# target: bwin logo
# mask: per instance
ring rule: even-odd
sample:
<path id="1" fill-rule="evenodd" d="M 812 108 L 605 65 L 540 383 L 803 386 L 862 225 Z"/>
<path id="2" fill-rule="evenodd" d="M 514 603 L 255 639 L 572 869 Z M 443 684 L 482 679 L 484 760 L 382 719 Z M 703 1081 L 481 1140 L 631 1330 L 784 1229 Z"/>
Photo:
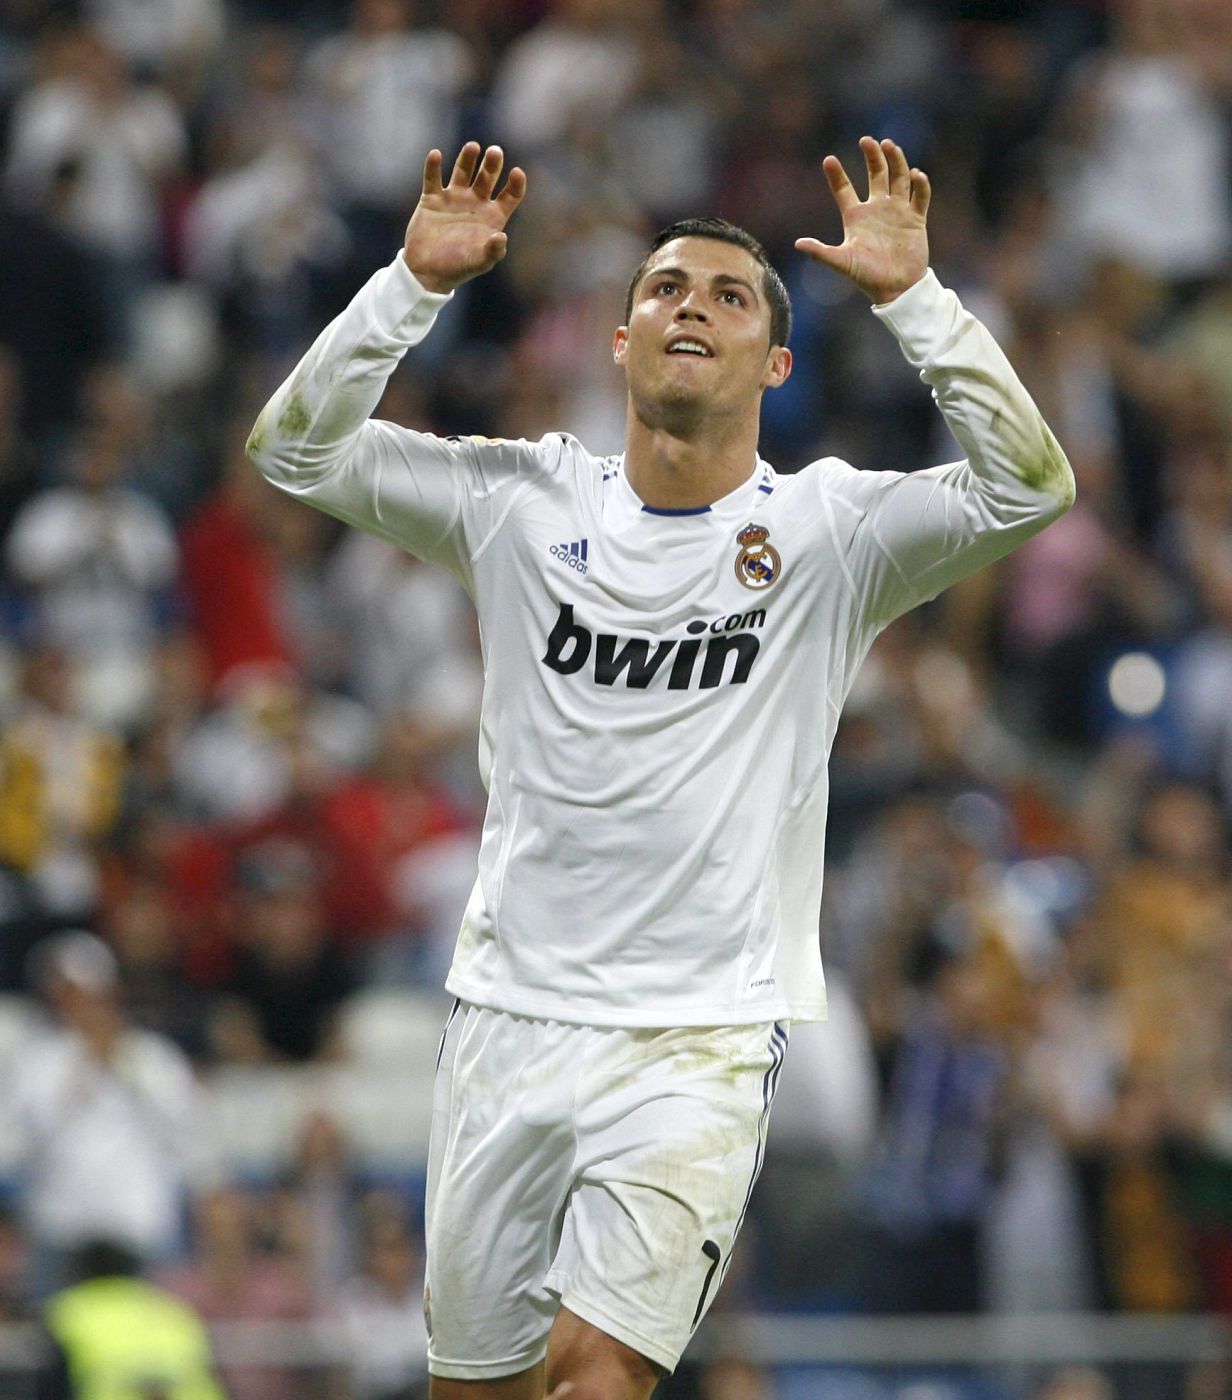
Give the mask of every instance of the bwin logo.
<path id="1" fill-rule="evenodd" d="M 715 688 L 724 682 L 741 685 L 747 681 L 760 647 L 760 640 L 752 631 L 719 629 L 701 620 L 690 623 L 687 630 L 695 635 L 685 639 L 665 639 L 656 643 L 642 638 L 622 639 L 616 635 L 593 632 L 574 621 L 574 606 L 562 602 L 555 625 L 548 636 L 546 653 L 541 659 L 545 665 L 563 675 L 579 673 L 593 654 L 594 682 L 599 685 L 616 686 L 623 674 L 626 688 L 646 690 L 671 658 L 666 689 Z M 737 625 L 764 627 L 766 610 L 760 609 L 740 617 L 733 615 Z M 695 682 L 699 653 L 701 657 L 700 674 Z M 709 633 L 704 648 L 699 633 Z"/>
<path id="2" fill-rule="evenodd" d="M 550 554 L 584 576 L 588 571 L 588 540 L 584 538 L 567 544 L 553 544 L 550 548 Z"/>

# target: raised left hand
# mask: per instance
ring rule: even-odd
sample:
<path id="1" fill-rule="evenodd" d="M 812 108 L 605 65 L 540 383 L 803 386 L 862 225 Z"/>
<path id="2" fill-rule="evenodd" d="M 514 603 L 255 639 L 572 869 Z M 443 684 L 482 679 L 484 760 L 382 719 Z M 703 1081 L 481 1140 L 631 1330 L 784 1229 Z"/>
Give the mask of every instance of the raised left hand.
<path id="1" fill-rule="evenodd" d="M 861 201 L 839 158 L 830 154 L 824 159 L 823 169 L 842 218 L 844 237 L 841 245 L 828 245 L 808 236 L 797 240 L 794 247 L 850 279 L 877 304 L 890 301 L 925 276 L 929 260 L 926 221 L 931 194 L 929 179 L 921 170 L 910 167 L 902 149 L 895 141 L 864 136 L 859 142 L 868 172 L 868 198 Z"/>

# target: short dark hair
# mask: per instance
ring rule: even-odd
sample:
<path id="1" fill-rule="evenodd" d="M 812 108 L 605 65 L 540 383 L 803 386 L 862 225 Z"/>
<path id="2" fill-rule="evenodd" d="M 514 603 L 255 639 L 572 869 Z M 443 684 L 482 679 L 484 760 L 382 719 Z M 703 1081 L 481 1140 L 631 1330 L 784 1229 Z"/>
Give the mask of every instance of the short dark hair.
<path id="1" fill-rule="evenodd" d="M 631 316 L 636 288 L 654 254 L 665 244 L 678 238 L 691 237 L 707 238 L 732 244 L 749 252 L 763 270 L 763 291 L 771 311 L 770 339 L 772 345 L 786 346 L 790 337 L 792 322 L 790 298 L 780 275 L 773 266 L 763 245 L 747 231 L 723 219 L 709 216 L 679 220 L 672 223 L 655 235 L 645 255 L 633 275 L 628 288 L 625 312 L 626 325 Z"/>

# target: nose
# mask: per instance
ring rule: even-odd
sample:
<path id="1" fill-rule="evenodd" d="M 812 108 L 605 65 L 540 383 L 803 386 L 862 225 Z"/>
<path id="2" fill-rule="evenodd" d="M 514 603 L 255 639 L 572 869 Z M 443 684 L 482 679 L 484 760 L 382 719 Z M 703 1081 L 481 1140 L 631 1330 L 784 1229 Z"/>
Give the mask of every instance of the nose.
<path id="1" fill-rule="evenodd" d="M 693 318 L 703 322 L 709 322 L 709 312 L 702 295 L 697 288 L 689 290 L 681 299 L 676 308 L 675 319 L 687 321 Z"/>

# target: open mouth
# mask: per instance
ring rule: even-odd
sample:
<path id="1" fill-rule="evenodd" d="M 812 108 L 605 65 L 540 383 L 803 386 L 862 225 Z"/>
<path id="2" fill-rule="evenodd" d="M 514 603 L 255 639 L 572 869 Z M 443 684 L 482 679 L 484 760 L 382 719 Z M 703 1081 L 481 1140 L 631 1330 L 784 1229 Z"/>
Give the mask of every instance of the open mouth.
<path id="1" fill-rule="evenodd" d="M 703 358 L 713 358 L 713 352 L 706 346 L 699 341 L 685 338 L 677 341 L 667 347 L 666 353 L 670 355 L 691 355 Z"/>

